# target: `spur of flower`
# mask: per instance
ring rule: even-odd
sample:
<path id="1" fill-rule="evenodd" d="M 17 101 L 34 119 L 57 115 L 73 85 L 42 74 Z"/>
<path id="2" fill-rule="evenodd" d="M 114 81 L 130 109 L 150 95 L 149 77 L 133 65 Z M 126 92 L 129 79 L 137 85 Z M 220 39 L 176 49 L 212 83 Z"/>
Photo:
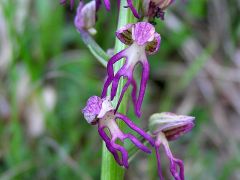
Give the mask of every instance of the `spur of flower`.
<path id="1" fill-rule="evenodd" d="M 170 171 L 175 180 L 184 180 L 184 168 L 183 161 L 174 157 L 171 151 L 169 146 L 168 141 L 176 140 L 177 139 L 184 134 L 188 133 L 194 126 L 194 122 L 193 122 L 195 118 L 191 116 L 177 115 L 172 113 L 166 112 L 162 112 L 164 113 L 154 114 L 150 117 L 150 120 L 149 127 L 152 134 L 155 139 L 155 148 L 158 165 L 158 173 L 161 180 L 163 179 L 161 168 L 159 149 L 162 144 L 168 158 L 170 162 Z"/>
<path id="2" fill-rule="evenodd" d="M 116 54 L 109 59 L 107 66 L 107 77 L 103 89 L 102 94 L 102 98 L 106 97 L 108 88 L 112 83 L 111 92 L 111 100 L 113 100 L 116 94 L 121 77 L 128 79 L 121 92 L 116 109 L 117 110 L 126 91 L 131 84 L 132 88 L 132 98 L 136 115 L 139 117 L 141 116 L 141 108 L 149 75 L 149 65 L 147 57 L 147 54 L 154 54 L 159 48 L 161 39 L 159 34 L 155 32 L 154 26 L 149 23 L 145 22 L 141 22 L 134 24 L 129 24 L 123 27 L 116 32 L 117 38 L 123 43 L 130 46 Z M 137 92 L 137 85 L 135 80 L 133 76 L 134 69 L 137 64 L 142 64 L 142 74 L 140 86 L 138 95 Z M 114 64 L 122 59 L 125 60 L 124 64 L 114 75 Z"/>
<path id="3" fill-rule="evenodd" d="M 129 118 L 122 114 L 118 113 L 114 113 L 114 109 L 111 102 L 109 98 L 105 98 L 101 99 L 101 98 L 97 96 L 93 96 L 88 99 L 86 107 L 82 111 L 87 122 L 91 124 L 98 124 L 98 130 L 99 134 L 104 141 L 108 150 L 112 153 L 115 159 L 119 165 L 128 168 L 128 151 L 121 145 L 115 142 L 119 139 L 123 144 L 126 139 L 128 139 L 137 147 L 141 150 L 147 153 L 151 153 L 151 151 L 143 144 L 131 133 L 124 133 L 118 126 L 116 121 L 117 119 L 121 120 L 134 131 L 141 135 L 144 138 L 153 146 L 154 142 L 151 136 L 145 132 L 132 122 Z"/>

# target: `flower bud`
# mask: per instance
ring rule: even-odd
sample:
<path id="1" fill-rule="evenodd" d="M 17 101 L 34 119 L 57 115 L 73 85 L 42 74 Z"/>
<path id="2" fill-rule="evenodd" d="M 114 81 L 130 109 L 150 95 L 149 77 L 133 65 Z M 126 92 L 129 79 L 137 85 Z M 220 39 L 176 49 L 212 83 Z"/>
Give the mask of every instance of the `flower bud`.
<path id="1" fill-rule="evenodd" d="M 172 4 L 174 0 L 150 0 L 153 2 L 162 10 L 165 10 L 168 6 Z"/>
<path id="2" fill-rule="evenodd" d="M 173 113 L 167 112 L 162 112 L 164 113 L 159 113 L 153 114 L 150 118 L 149 127 L 152 134 L 156 135 L 160 132 L 164 133 L 165 137 L 166 135 L 167 140 L 174 140 L 181 136 L 182 135 L 188 132 L 194 127 L 194 123 L 193 122 L 195 118 L 191 116 L 179 115 L 177 115 Z"/>
<path id="3" fill-rule="evenodd" d="M 78 7 L 77 9 L 77 13 L 75 17 L 75 22 L 74 20 L 75 25 L 78 30 L 83 29 L 87 30 L 92 34 L 96 34 L 96 30 L 94 28 L 96 21 L 96 4 L 95 0 L 93 0 L 88 3 L 84 5 L 83 2 L 80 2 Z"/>

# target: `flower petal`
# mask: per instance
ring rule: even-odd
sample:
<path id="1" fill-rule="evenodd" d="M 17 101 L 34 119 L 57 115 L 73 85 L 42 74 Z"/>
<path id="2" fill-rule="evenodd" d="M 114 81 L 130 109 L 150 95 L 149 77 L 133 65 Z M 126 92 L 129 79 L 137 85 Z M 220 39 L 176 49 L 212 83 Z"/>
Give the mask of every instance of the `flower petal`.
<path id="1" fill-rule="evenodd" d="M 97 117 L 101 110 L 103 101 L 100 97 L 96 96 L 93 96 L 88 99 L 86 107 L 82 110 L 82 112 L 84 115 L 84 116 L 88 123 L 93 124 L 96 120 Z"/>
<path id="2" fill-rule="evenodd" d="M 149 42 L 153 41 L 155 34 L 155 29 L 153 25 L 149 23 L 145 22 L 138 22 L 140 23 L 136 23 L 133 27 L 132 37 L 135 42 L 140 46 L 144 45 L 148 42 Z"/>
<path id="3" fill-rule="evenodd" d="M 174 140 L 181 136 L 181 135 L 185 134 L 191 130 L 194 126 L 194 124 L 193 122 L 195 118 L 191 116 L 177 115 L 173 113 L 167 112 L 162 112 L 164 113 L 159 113 L 153 114 L 150 118 L 150 122 L 149 127 L 152 133 L 156 135 L 157 134 L 160 132 L 163 132 L 169 141 L 170 140 Z"/>
<path id="4" fill-rule="evenodd" d="M 160 46 L 161 41 L 161 37 L 157 32 L 156 34 L 155 32 L 153 41 L 149 42 L 146 46 L 145 49 L 147 54 L 153 54 L 157 52 Z"/>
<path id="5" fill-rule="evenodd" d="M 133 43 L 132 34 L 132 28 L 134 24 L 127 24 L 127 25 L 123 27 L 116 31 L 116 35 L 119 40 L 123 43 L 127 45 L 131 45 Z"/>

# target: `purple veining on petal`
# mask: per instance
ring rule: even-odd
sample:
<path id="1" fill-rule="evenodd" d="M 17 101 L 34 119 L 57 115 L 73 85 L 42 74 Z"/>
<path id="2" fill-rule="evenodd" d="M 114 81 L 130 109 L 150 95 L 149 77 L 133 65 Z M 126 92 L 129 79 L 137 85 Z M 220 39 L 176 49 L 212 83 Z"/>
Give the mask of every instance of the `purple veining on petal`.
<path id="1" fill-rule="evenodd" d="M 154 36 L 154 40 L 148 43 L 147 44 L 145 48 L 147 54 L 151 55 L 157 52 L 160 46 L 161 40 L 161 36 L 157 33 L 155 33 Z"/>
<path id="2" fill-rule="evenodd" d="M 148 42 L 149 42 L 153 41 L 155 32 L 155 30 L 154 26 L 149 23 L 145 22 L 138 22 L 140 23 L 136 23 L 133 28 L 132 37 L 133 39 L 137 44 L 141 46 L 147 43 Z"/>
<path id="3" fill-rule="evenodd" d="M 159 132 L 163 132 L 169 141 L 170 140 L 174 140 L 190 131 L 194 126 L 194 122 L 193 122 L 195 118 L 191 116 L 177 115 L 173 113 L 165 112 L 161 113 L 159 113 L 153 114 L 150 118 L 150 124 L 149 126 L 151 130 L 154 135 L 158 134 Z"/>
<path id="4" fill-rule="evenodd" d="M 85 118 L 87 121 L 87 122 L 91 124 L 95 122 L 97 117 L 101 110 L 103 101 L 102 100 L 100 97 L 96 96 L 93 96 L 88 99 L 86 107 L 82 110 L 82 114 L 83 113 Z"/>
<path id="5" fill-rule="evenodd" d="M 169 130 L 165 130 L 163 131 L 167 139 L 170 141 L 178 139 L 179 137 L 191 131 L 194 126 L 194 123 L 189 123 L 187 124 L 182 126 Z"/>
<path id="6" fill-rule="evenodd" d="M 123 43 L 127 45 L 131 45 L 133 43 L 132 34 L 132 27 L 135 25 L 133 24 L 128 24 L 124 26 L 116 31 L 116 35 L 119 40 Z"/>

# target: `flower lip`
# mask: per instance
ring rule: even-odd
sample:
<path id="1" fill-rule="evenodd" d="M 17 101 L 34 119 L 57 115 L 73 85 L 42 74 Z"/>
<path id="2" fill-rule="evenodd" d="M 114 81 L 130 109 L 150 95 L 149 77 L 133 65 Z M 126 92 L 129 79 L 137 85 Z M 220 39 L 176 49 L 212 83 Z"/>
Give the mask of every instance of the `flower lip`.
<path id="1" fill-rule="evenodd" d="M 132 24 L 128 24 L 117 31 L 116 30 L 116 35 L 119 40 L 123 43 L 127 45 L 130 45 L 134 43 L 134 41 L 137 45 L 141 46 L 145 46 L 146 53 L 148 54 L 152 54 L 156 52 L 159 48 L 161 40 L 161 38 L 159 34 L 155 32 L 155 30 L 154 26 L 149 23 L 145 22 L 138 22 L 140 23 Z"/>
<path id="2" fill-rule="evenodd" d="M 156 135 L 160 132 L 163 132 L 168 140 L 174 140 L 181 136 L 181 135 L 185 134 L 191 130 L 194 126 L 194 122 L 193 122 L 195 118 L 191 116 L 179 115 L 177 115 L 173 113 L 167 112 L 162 112 L 164 113 L 159 113 L 153 114 L 150 118 L 150 122 L 149 126 L 152 133 L 152 134 Z"/>

